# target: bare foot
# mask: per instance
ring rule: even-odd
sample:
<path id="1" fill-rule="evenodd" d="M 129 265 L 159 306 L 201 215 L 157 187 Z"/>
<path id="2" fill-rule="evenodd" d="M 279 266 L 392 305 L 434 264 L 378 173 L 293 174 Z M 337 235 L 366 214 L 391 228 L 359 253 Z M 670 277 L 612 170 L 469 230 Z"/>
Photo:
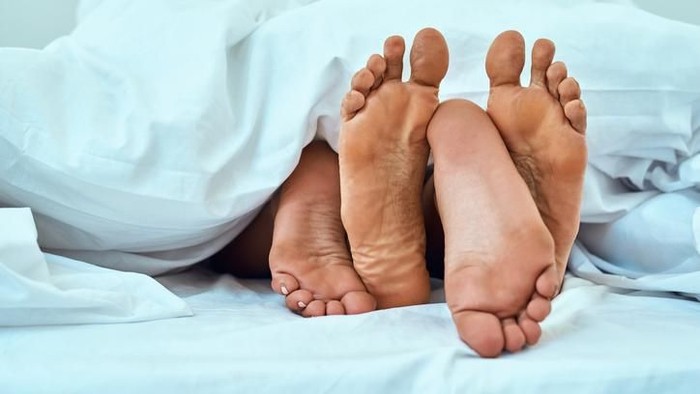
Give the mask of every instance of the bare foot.
<path id="1" fill-rule="evenodd" d="M 554 293 L 557 278 L 547 274 L 554 266 L 554 243 L 540 216 L 525 184 L 516 170 L 496 127 L 485 112 L 475 104 L 464 100 L 453 100 L 441 104 L 428 128 L 428 136 L 434 159 L 434 200 L 444 232 L 444 254 L 446 299 L 461 338 L 482 357 L 495 357 L 505 350 L 514 352 L 537 342 L 541 334 L 539 324 L 550 312 L 550 299 Z"/>
<path id="2" fill-rule="evenodd" d="M 567 69 L 562 62 L 552 63 L 555 49 L 552 41 L 541 39 L 534 44 L 532 55 L 531 85 L 525 88 L 520 86 L 520 75 L 524 66 L 525 48 L 523 37 L 516 31 L 507 31 L 497 37 L 489 50 L 486 61 L 486 70 L 490 80 L 491 88 L 487 111 L 498 128 L 518 170 L 528 186 L 543 219 L 554 239 L 556 251 L 558 286 L 561 286 L 571 248 L 579 228 L 583 181 L 587 158 L 587 151 L 584 134 L 586 127 L 586 110 L 580 96 L 580 88 L 575 80 L 567 76 Z"/>
<path id="3" fill-rule="evenodd" d="M 384 57 L 377 55 L 370 57 L 366 67 L 357 72 L 351 83 L 351 91 L 346 95 L 341 108 L 343 122 L 340 135 L 340 150 L 341 216 L 347 232 L 355 268 L 370 292 L 377 298 L 378 306 L 384 308 L 424 303 L 428 301 L 430 292 L 429 278 L 425 265 L 425 235 L 421 202 L 421 191 L 429 150 L 426 138 L 426 128 L 438 104 L 438 87 L 446 73 L 448 65 L 448 51 L 444 38 L 435 29 L 424 29 L 417 34 L 410 55 L 412 73 L 409 82 L 401 82 L 405 44 L 401 37 L 390 37 L 385 42 Z"/>
<path id="4" fill-rule="evenodd" d="M 306 317 L 328 315 L 351 314 L 367 312 L 376 309 L 375 299 L 369 294 L 353 267 L 351 258 L 346 244 L 345 233 L 340 217 L 340 192 L 338 162 L 336 154 L 323 142 L 314 142 L 304 150 L 299 165 L 281 187 L 277 203 L 269 260 L 273 290 L 286 296 L 286 305 L 292 310 Z"/>

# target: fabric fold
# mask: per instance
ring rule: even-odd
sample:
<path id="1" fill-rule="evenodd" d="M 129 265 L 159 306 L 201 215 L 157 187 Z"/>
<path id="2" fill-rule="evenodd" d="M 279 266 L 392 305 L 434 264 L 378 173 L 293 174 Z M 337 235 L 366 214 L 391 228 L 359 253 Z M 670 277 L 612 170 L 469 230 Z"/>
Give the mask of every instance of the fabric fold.
<path id="1" fill-rule="evenodd" d="M 191 316 L 192 312 L 187 304 L 153 279 L 143 274 L 121 272 L 98 267 L 82 262 L 55 255 L 42 253 L 36 241 L 37 233 L 30 210 L 26 208 L 1 208 L 0 213 L 0 310 L 0 326 L 52 325 L 59 324 L 121 323 Z"/>

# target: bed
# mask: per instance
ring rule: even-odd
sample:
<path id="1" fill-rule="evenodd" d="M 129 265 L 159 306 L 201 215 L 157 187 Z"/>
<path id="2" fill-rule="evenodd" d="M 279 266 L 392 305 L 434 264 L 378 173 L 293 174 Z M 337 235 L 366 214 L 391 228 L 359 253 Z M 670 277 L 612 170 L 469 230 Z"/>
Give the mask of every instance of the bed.
<path id="1" fill-rule="evenodd" d="M 341 1 L 194 2 L 94 0 L 80 3 L 78 28 L 41 50 L 0 48 L 0 388 L 6 393 L 179 392 L 534 392 L 694 393 L 700 385 L 700 205 L 698 157 L 700 128 L 700 27 L 664 19 L 620 2 L 447 2 L 427 8 L 427 2 L 387 0 L 368 14 L 369 0 L 350 3 Z M 378 311 L 361 315 L 305 319 L 290 313 L 266 281 L 243 280 L 209 271 L 205 259 L 237 235 L 295 166 L 303 146 L 316 137 L 337 146 L 337 105 L 350 76 L 390 33 L 410 36 L 426 23 L 438 27 L 447 37 L 453 61 L 440 97 L 466 97 L 483 104 L 488 91 L 482 63 L 487 46 L 497 32 L 511 27 L 522 31 L 529 43 L 541 35 L 553 38 L 570 69 L 581 82 L 590 114 L 590 163 L 587 174 L 581 232 L 570 259 L 565 287 L 544 324 L 541 343 L 523 352 L 485 360 L 459 341 L 446 306 L 440 280 L 434 280 L 431 304 Z"/>

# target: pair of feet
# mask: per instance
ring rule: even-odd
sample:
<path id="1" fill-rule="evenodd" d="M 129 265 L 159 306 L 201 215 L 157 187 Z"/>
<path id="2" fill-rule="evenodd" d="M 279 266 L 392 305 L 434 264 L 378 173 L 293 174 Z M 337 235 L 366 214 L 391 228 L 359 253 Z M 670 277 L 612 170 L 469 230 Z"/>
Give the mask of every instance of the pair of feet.
<path id="1" fill-rule="evenodd" d="M 438 88 L 448 69 L 448 49 L 441 33 L 427 28 L 417 34 L 410 54 L 411 74 L 409 82 L 401 82 L 405 42 L 398 36 L 386 40 L 383 56 L 373 55 L 351 81 L 351 90 L 343 100 L 339 158 L 323 144 L 315 143 L 305 149 L 297 168 L 282 187 L 277 202 L 269 260 L 273 289 L 285 296 L 287 307 L 304 316 L 364 313 L 375 309 L 427 303 L 430 290 L 425 260 L 426 229 L 439 228 L 444 251 L 446 299 L 461 338 L 482 356 L 496 356 L 505 350 L 513 352 L 538 342 L 541 332 L 539 324 L 550 313 L 550 301 L 558 292 L 578 226 L 586 152 L 584 136 L 586 115 L 576 80 L 569 78 L 563 62 L 552 63 L 555 48 L 549 40 L 538 40 L 533 47 L 530 87 L 519 85 L 526 52 L 522 36 L 512 31 L 497 36 L 488 53 L 485 67 L 492 84 L 486 112 L 466 101 L 439 103 Z M 431 148 L 435 163 L 433 177 L 424 190 L 425 169 Z"/>

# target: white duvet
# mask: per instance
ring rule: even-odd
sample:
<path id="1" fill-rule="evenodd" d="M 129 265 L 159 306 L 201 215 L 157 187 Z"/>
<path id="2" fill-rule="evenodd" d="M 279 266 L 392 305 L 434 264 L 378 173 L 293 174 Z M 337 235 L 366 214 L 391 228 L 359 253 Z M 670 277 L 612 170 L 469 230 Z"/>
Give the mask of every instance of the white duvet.
<path id="1" fill-rule="evenodd" d="M 0 292 L 0 304 L 13 311 L 0 324 L 8 325 L 124 321 L 187 315 L 189 311 L 161 288 L 147 277 L 94 268 L 88 264 L 154 275 L 181 269 L 207 257 L 234 238 L 294 168 L 303 146 L 316 137 L 337 143 L 338 105 L 350 78 L 371 53 L 380 51 L 383 37 L 399 33 L 409 38 L 424 25 L 442 29 L 450 45 L 451 64 L 441 97 L 466 97 L 483 104 L 488 90 L 483 61 L 489 42 L 504 29 L 520 29 L 529 43 L 544 35 L 558 43 L 558 55 L 580 81 L 590 114 L 589 135 L 591 158 L 585 192 L 582 233 L 569 266 L 576 275 L 621 287 L 700 294 L 698 238 L 700 196 L 694 191 L 700 179 L 697 137 L 700 126 L 700 28 L 663 19 L 626 6 L 588 1 L 539 2 L 385 1 L 378 5 L 370 1 L 180 1 L 94 0 L 83 3 L 78 29 L 41 50 L 0 48 L 0 206 L 31 207 L 36 227 L 25 211 L 0 210 L 3 235 L 0 262 L 0 287 L 11 282 L 28 296 L 17 298 L 12 291 Z M 85 273 L 124 281 L 107 295 Z M 30 306 L 50 311 L 59 308 L 72 313 L 30 314 Z M 57 285 L 68 271 L 55 268 L 62 265 L 73 272 L 69 286 Z M 42 258 L 32 240 L 35 230 L 46 255 Z M 133 307 L 119 299 L 132 293 Z M 147 299 L 160 305 L 148 310 Z M 85 313 L 85 301 L 94 309 Z"/>

